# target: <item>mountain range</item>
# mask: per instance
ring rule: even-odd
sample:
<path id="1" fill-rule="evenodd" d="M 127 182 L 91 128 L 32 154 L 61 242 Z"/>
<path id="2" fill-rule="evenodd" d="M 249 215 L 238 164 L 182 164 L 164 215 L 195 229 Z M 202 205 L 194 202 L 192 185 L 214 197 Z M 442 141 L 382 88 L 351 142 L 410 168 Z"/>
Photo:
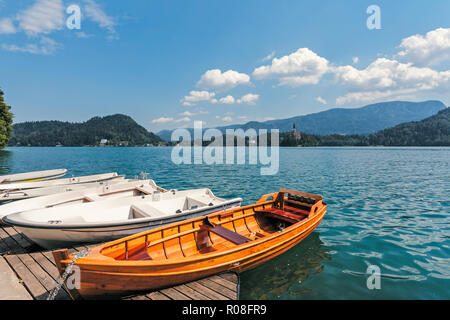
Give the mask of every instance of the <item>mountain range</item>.
<path id="1" fill-rule="evenodd" d="M 243 125 L 234 125 L 217 128 L 224 132 L 229 128 L 234 129 L 241 128 L 245 130 L 250 128 L 259 129 L 281 129 L 281 145 L 288 146 L 302 145 L 307 146 L 383 145 L 388 146 L 450 146 L 450 110 L 441 101 L 408 102 L 400 101 L 394 101 L 369 105 L 358 109 L 333 109 L 313 114 L 285 119 L 262 122 L 250 122 Z M 72 146 L 96 146 L 102 144 L 114 146 L 169 145 L 166 141 L 170 139 L 170 131 L 160 132 L 163 139 L 145 129 L 128 116 L 119 114 L 102 117 L 95 117 L 85 122 L 75 123 L 56 121 L 40 121 L 19 123 L 13 125 L 13 135 L 10 141 L 9 146 L 53 146 L 57 145 Z M 298 132 L 302 132 L 300 141 L 291 138 L 291 130 L 294 123 Z"/>
<path id="2" fill-rule="evenodd" d="M 236 129 L 240 128 L 244 130 L 251 128 L 256 130 L 263 129 L 278 129 L 282 132 L 291 131 L 294 123 L 297 130 L 308 134 L 317 135 L 344 134 L 342 135 L 368 135 L 406 122 L 419 121 L 434 115 L 447 107 L 440 101 L 433 100 L 429 101 L 417 102 L 397 101 L 385 102 L 368 105 L 360 108 L 349 109 L 341 108 L 335 108 L 316 113 L 277 120 L 273 120 L 262 122 L 252 121 L 244 124 L 240 124 L 218 127 L 224 134 L 226 129 Z M 164 140 L 170 141 L 172 130 L 163 130 L 156 134 Z M 193 129 L 189 129 L 192 135 Z"/>

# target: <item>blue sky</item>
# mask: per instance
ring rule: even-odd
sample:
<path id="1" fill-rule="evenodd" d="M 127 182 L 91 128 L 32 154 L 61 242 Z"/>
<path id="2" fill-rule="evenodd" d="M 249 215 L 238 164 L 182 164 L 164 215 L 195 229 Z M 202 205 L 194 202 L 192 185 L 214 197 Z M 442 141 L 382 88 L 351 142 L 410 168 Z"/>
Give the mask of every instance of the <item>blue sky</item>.
<path id="1" fill-rule="evenodd" d="M 438 99 L 450 105 L 450 1 L 444 1 L 298 1 L 216 1 L 80 0 L 76 1 L 54 0 L 0 0 L 0 87 L 5 91 L 7 103 L 13 106 L 16 122 L 39 120 L 85 121 L 91 117 L 120 113 L 128 114 L 146 128 L 156 132 L 162 129 L 180 127 L 192 127 L 194 120 L 202 120 L 207 127 L 288 117 L 316 112 L 335 107 L 354 108 L 374 102 L 400 99 L 414 101 Z M 73 4 L 78 5 L 81 11 L 81 29 L 68 29 L 66 8 Z M 380 8 L 381 29 L 368 29 L 366 22 L 370 15 L 365 10 L 373 3 Z"/>

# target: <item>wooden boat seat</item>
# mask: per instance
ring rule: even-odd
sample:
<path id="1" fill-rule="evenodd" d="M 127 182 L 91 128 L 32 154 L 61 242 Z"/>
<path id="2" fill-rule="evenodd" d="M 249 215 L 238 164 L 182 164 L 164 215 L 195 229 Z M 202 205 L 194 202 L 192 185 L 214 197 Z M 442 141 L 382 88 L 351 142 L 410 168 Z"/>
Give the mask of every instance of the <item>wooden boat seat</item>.
<path id="1" fill-rule="evenodd" d="M 136 189 L 137 191 L 142 193 L 146 195 L 151 195 L 152 193 L 152 191 L 147 189 L 144 187 L 136 187 Z"/>
<path id="2" fill-rule="evenodd" d="M 223 227 L 210 222 L 207 217 L 200 226 L 200 230 L 198 233 L 198 244 L 200 250 L 204 250 L 210 247 L 208 240 L 208 236 L 207 233 L 210 232 L 215 234 L 237 245 L 243 244 L 253 240 L 238 233 Z"/>
<path id="3" fill-rule="evenodd" d="M 282 220 L 291 223 L 296 223 L 302 220 L 306 217 L 305 215 L 301 215 L 283 210 L 275 208 L 265 208 L 267 209 L 259 210 L 255 210 L 255 213 L 262 213 L 268 216 Z"/>
<path id="4" fill-rule="evenodd" d="M 304 210 L 297 208 L 285 205 L 284 208 L 285 211 L 289 211 L 302 215 L 309 215 L 309 211 Z"/>
<path id="5" fill-rule="evenodd" d="M 131 205 L 128 219 L 135 219 L 147 217 L 154 217 L 154 218 L 167 216 L 167 214 L 163 212 L 158 210 L 154 207 L 146 203 L 139 203 Z"/>

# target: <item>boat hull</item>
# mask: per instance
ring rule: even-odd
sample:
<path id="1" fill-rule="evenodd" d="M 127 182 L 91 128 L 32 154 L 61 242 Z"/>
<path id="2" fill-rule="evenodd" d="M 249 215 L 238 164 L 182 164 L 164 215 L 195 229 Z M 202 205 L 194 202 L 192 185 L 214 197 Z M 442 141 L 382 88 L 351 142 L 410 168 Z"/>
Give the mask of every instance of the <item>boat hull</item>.
<path id="1" fill-rule="evenodd" d="M 2 193 L 6 193 L 19 190 L 26 190 L 30 189 L 51 187 L 58 186 L 68 186 L 83 183 L 95 182 L 106 181 L 119 177 L 117 173 L 103 173 L 103 174 L 66 178 L 60 179 L 40 180 L 25 182 L 16 183 L 0 184 L 0 189 Z"/>
<path id="2" fill-rule="evenodd" d="M 55 186 L 38 188 L 22 190 L 14 190 L 6 192 L 0 194 L 0 202 L 22 200 L 39 197 L 68 192 L 76 191 L 108 185 L 120 183 L 125 182 L 125 178 L 122 176 L 116 176 L 118 177 L 113 177 L 105 181 L 99 181 L 83 183 L 68 185 L 59 185 Z"/>
<path id="3" fill-rule="evenodd" d="M 25 182 L 56 179 L 62 177 L 67 173 L 67 169 L 57 169 L 53 170 L 40 171 L 21 173 L 8 175 L 0 176 L 0 184 L 18 183 Z"/>

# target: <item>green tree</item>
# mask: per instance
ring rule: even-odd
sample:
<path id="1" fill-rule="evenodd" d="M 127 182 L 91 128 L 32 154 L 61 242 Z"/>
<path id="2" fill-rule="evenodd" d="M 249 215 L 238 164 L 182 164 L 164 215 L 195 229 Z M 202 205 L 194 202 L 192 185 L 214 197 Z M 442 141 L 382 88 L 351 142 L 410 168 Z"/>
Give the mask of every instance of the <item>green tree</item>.
<path id="1" fill-rule="evenodd" d="M 8 143 L 12 135 L 12 129 L 13 115 L 10 111 L 11 107 L 9 106 L 4 102 L 3 92 L 0 88 L 0 149 L 3 148 L 8 145 Z"/>

